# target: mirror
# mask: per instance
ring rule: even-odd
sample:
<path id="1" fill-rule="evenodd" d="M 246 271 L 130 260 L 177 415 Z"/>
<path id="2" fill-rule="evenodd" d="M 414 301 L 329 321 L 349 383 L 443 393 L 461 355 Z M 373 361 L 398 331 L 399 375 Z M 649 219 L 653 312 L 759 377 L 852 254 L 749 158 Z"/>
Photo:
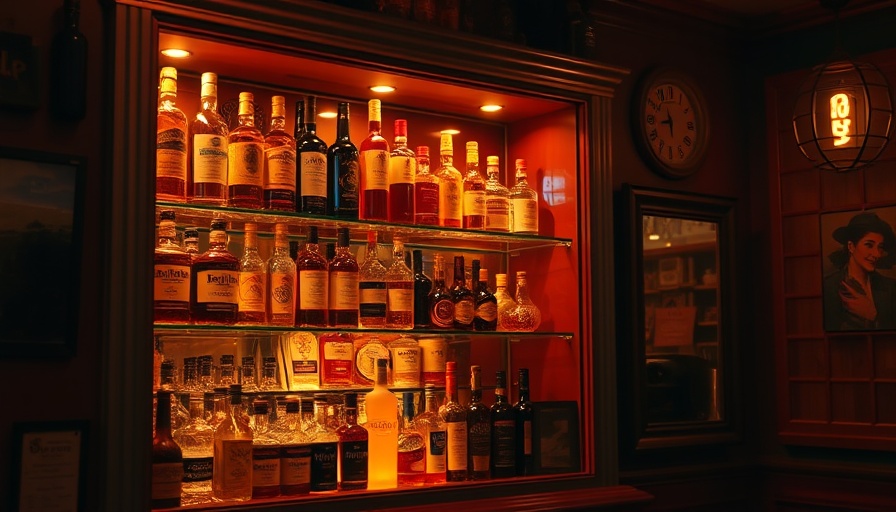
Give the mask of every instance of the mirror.
<path id="1" fill-rule="evenodd" d="M 730 199 L 623 185 L 620 218 L 622 225 L 617 233 L 619 253 L 617 259 L 627 271 L 619 273 L 620 317 L 619 341 L 620 436 L 624 449 L 638 450 L 730 442 L 738 439 L 735 402 L 737 394 L 735 322 L 733 260 L 734 201 Z"/>

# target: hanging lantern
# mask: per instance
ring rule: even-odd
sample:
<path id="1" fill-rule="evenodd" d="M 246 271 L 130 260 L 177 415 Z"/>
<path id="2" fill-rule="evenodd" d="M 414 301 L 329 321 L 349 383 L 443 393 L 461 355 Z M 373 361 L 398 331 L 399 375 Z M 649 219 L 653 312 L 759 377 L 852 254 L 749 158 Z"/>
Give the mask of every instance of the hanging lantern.
<path id="1" fill-rule="evenodd" d="M 844 59 L 816 67 L 802 85 L 798 94 L 793 117 L 793 128 L 799 149 L 817 168 L 839 172 L 855 170 L 870 164 L 879 157 L 888 143 L 893 117 L 893 109 L 889 86 L 885 77 L 875 65 Z"/>

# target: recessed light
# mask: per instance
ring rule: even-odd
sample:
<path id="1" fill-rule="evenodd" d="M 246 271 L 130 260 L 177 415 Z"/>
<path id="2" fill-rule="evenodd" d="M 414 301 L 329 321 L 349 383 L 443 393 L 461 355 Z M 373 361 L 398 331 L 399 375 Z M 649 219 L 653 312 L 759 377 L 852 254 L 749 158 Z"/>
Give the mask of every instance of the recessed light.
<path id="1" fill-rule="evenodd" d="M 395 91 L 395 87 L 387 85 L 375 85 L 368 88 L 372 91 L 378 93 L 390 93 Z"/>
<path id="2" fill-rule="evenodd" d="M 503 105 L 493 104 L 488 104 L 480 106 L 480 110 L 481 110 L 485 112 L 495 112 L 499 111 L 503 109 Z"/>
<path id="3" fill-rule="evenodd" d="M 162 49 L 161 52 L 162 54 L 168 57 L 178 59 L 186 58 L 191 56 L 192 52 L 183 49 L 175 48 Z"/>
<path id="4" fill-rule="evenodd" d="M 441 134 L 445 134 L 456 135 L 460 133 L 460 131 L 456 129 L 445 129 L 440 132 Z"/>
<path id="5" fill-rule="evenodd" d="M 318 116 L 322 118 L 329 119 L 335 118 L 337 117 L 337 113 L 333 111 L 323 111 L 318 113 Z"/>

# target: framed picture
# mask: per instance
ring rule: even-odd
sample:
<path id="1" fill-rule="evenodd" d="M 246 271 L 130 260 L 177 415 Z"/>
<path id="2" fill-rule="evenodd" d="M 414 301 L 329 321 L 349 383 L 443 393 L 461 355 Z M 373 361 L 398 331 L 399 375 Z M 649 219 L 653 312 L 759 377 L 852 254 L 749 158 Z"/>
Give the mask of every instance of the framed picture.
<path id="1" fill-rule="evenodd" d="M 11 148 L 0 148 L 0 263 L 0 279 L 5 291 L 0 297 L 0 356 L 23 357 L 66 357 L 74 354 L 76 345 L 81 252 L 81 234 L 83 186 L 86 163 L 83 158 Z"/>
<path id="2" fill-rule="evenodd" d="M 892 330 L 896 329 L 896 246 L 893 226 L 896 226 L 896 206 L 870 210 L 827 213 L 820 216 L 822 268 L 822 282 L 824 329 L 828 331 L 849 331 Z"/>
<path id="3" fill-rule="evenodd" d="M 536 474 L 565 473 L 580 471 L 581 459 L 579 431 L 578 408 L 577 401 L 557 401 L 555 402 L 533 402 L 534 417 L 532 439 L 532 447 Z"/>
<path id="4" fill-rule="evenodd" d="M 87 421 L 72 421 L 13 423 L 13 478 L 11 510 L 19 512 L 43 512 L 69 510 L 84 510 L 84 491 L 87 451 Z"/>

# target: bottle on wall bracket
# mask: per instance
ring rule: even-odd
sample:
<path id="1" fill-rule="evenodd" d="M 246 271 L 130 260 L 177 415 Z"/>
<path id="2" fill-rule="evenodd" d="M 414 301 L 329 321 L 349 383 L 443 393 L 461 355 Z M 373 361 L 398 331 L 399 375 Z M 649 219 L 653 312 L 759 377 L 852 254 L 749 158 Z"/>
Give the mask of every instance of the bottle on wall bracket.
<path id="1" fill-rule="evenodd" d="M 297 168 L 298 175 L 296 179 L 298 190 L 297 211 L 307 213 L 325 216 L 328 212 L 328 146 L 317 134 L 316 111 L 316 96 L 308 96 L 304 102 L 304 116 L 305 122 L 300 136 L 296 134 Z M 297 124 L 300 110 L 299 102 L 297 102 Z"/>
<path id="2" fill-rule="evenodd" d="M 327 214 L 338 218 L 353 219 L 358 219 L 359 211 L 360 178 L 359 155 L 358 148 L 350 141 L 349 122 L 349 104 L 341 101 L 338 106 L 337 125 L 337 134 L 336 141 L 327 149 L 327 181 L 328 185 L 327 202 Z"/>
<path id="3" fill-rule="evenodd" d="M 254 124 L 254 94 L 242 91 L 239 95 L 238 119 L 240 124 L 229 133 L 228 156 L 228 205 L 235 207 L 254 209 L 261 209 L 263 205 L 264 175 L 264 138 L 261 132 Z"/>
<path id="4" fill-rule="evenodd" d="M 201 75 L 201 107 L 190 126 L 190 139 L 192 148 L 189 153 L 190 167 L 190 202 L 222 206 L 226 204 L 227 198 L 228 149 L 229 131 L 228 124 L 217 111 L 217 77 L 215 73 L 206 72 Z"/>
<path id="5" fill-rule="evenodd" d="M 185 114 L 175 105 L 177 94 L 177 70 L 172 67 L 163 67 L 160 73 L 159 100 L 157 119 L 156 172 L 156 199 L 163 201 L 186 202 L 187 160 L 187 120 Z"/>
<path id="6" fill-rule="evenodd" d="M 285 129 L 285 120 L 286 112 L 284 96 L 272 96 L 271 122 L 270 129 L 264 137 L 264 176 L 263 181 L 264 189 L 263 196 L 265 209 L 275 210 L 296 211 L 296 143 L 294 137 L 287 133 Z"/>
<path id="7" fill-rule="evenodd" d="M 360 169 L 360 189 L 359 218 L 369 220 L 387 220 L 389 199 L 388 197 L 390 149 L 387 140 L 381 136 L 381 102 L 377 99 L 373 99 L 368 102 L 368 121 L 369 135 L 361 142 L 359 155 Z"/>

